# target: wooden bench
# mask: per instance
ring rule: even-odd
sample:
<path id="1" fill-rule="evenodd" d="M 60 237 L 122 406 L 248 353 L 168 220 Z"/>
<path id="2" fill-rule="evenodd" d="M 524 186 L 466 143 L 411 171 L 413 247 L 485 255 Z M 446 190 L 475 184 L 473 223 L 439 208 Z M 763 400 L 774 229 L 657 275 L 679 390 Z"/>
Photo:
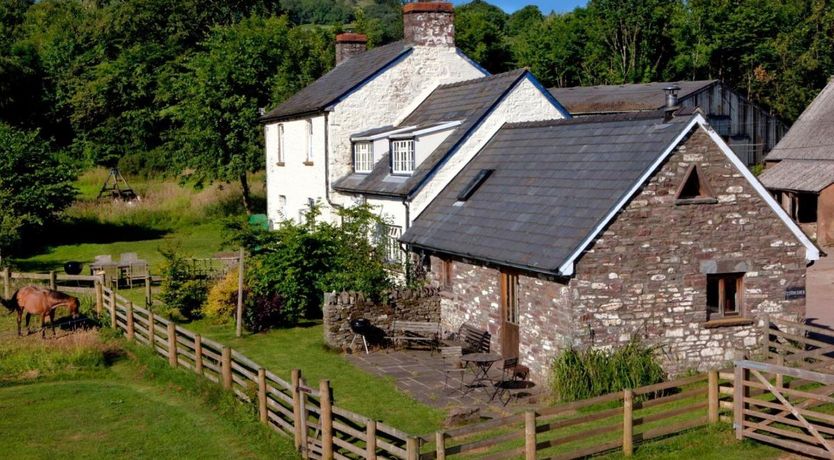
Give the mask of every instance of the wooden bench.
<path id="1" fill-rule="evenodd" d="M 461 346 L 464 353 L 488 353 L 490 349 L 491 334 L 487 331 L 476 328 L 468 323 L 463 323 L 460 327 L 453 340 L 446 341 L 442 342 L 444 346 Z"/>
<path id="2" fill-rule="evenodd" d="M 438 345 L 441 332 L 441 327 L 439 323 L 410 321 L 393 321 L 391 330 L 392 334 L 389 338 L 393 341 L 395 345 L 405 342 L 414 342 L 429 345 L 432 350 Z"/>

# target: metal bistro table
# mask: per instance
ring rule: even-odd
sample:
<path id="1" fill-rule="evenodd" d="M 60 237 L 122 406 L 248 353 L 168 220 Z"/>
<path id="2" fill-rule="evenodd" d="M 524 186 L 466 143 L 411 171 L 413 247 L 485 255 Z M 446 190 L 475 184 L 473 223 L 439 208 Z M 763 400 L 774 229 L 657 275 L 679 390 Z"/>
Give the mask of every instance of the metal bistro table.
<path id="1" fill-rule="evenodd" d="M 460 359 L 468 368 L 472 363 L 471 367 L 475 376 L 474 380 L 467 386 L 471 389 L 477 388 L 482 386 L 486 386 L 487 382 L 491 386 L 495 386 L 495 381 L 489 377 L 488 372 L 495 363 L 503 359 L 502 356 L 496 353 L 469 353 L 461 356 Z"/>

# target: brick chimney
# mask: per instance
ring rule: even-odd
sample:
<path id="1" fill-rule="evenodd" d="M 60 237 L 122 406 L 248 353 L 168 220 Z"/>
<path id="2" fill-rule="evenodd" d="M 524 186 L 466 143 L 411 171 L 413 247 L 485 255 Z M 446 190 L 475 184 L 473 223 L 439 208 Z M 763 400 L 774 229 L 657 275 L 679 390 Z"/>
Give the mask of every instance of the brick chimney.
<path id="1" fill-rule="evenodd" d="M 404 37 L 406 41 L 414 45 L 423 46 L 454 47 L 454 11 L 452 3 L 432 1 L 420 1 L 404 4 L 403 9 Z"/>
<path id="2" fill-rule="evenodd" d="M 338 65 L 354 56 L 362 53 L 366 51 L 367 43 L 367 36 L 363 34 L 348 32 L 339 34 L 336 37 L 336 47 L 335 51 L 336 57 L 336 65 Z"/>

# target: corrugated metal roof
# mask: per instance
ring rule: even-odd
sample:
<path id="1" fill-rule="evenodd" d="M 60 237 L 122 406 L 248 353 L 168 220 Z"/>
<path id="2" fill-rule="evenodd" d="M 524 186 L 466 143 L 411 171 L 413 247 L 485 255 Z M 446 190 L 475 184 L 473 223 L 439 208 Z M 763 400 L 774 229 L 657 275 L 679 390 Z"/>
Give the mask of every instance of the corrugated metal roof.
<path id="1" fill-rule="evenodd" d="M 656 110 L 662 108 L 665 104 L 665 94 L 663 89 L 672 85 L 678 85 L 681 89 L 678 94 L 680 100 L 717 82 L 717 80 L 703 80 L 701 81 L 657 82 L 639 84 L 587 86 L 548 89 L 551 93 L 571 114 L 596 113 L 609 113 L 639 111 Z"/>
<path id="2" fill-rule="evenodd" d="M 767 156 L 765 160 L 834 160 L 834 78 L 827 85 L 804 111 L 788 132 Z"/>
<path id="3" fill-rule="evenodd" d="M 413 190 L 419 187 L 423 180 L 447 155 L 516 83 L 527 75 L 528 71 L 521 69 L 496 75 L 439 86 L 405 119 L 398 126 L 427 125 L 458 120 L 462 122 L 416 169 L 412 175 L 405 180 L 391 180 L 390 167 L 387 156 L 380 159 L 370 174 L 351 174 L 334 183 L 334 189 L 345 192 L 397 196 L 406 196 Z"/>
<path id="4" fill-rule="evenodd" d="M 263 116 L 260 121 L 265 122 L 274 120 L 290 118 L 294 116 L 318 112 L 323 110 L 356 87 L 367 80 L 411 49 L 411 45 L 403 41 L 399 41 L 390 44 L 372 49 L 351 58 L 343 62 Z"/>
<path id="5" fill-rule="evenodd" d="M 545 273 L 556 273 L 578 247 L 693 120 L 693 116 L 675 118 L 669 123 L 662 123 L 662 113 L 641 114 L 580 118 L 568 120 L 505 125 L 417 219 L 400 240 L 418 247 Z M 458 201 L 458 194 L 484 169 L 495 170 L 464 203 Z"/>
<path id="6" fill-rule="evenodd" d="M 783 160 L 776 164 L 768 167 L 758 178 L 768 189 L 798 191 L 818 193 L 827 187 L 834 183 L 834 161 L 820 160 Z"/>

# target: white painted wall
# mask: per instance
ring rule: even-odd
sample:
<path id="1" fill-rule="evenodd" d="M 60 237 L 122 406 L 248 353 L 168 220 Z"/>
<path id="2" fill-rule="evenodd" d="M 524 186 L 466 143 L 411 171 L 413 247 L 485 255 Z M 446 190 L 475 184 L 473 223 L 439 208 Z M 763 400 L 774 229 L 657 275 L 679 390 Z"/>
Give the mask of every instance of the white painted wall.
<path id="1" fill-rule="evenodd" d="M 505 123 L 549 120 L 565 118 L 562 114 L 534 83 L 529 76 L 516 84 L 513 89 L 499 104 L 452 155 L 440 166 L 413 198 L 410 207 L 410 218 L 413 222 L 440 192 L 486 144 Z"/>
<path id="2" fill-rule="evenodd" d="M 310 118 L 269 124 L 265 126 L 267 198 L 267 216 L 273 224 L 286 218 L 298 220 L 299 210 L 306 209 L 309 198 L 325 203 L 325 166 L 324 162 L 325 142 L 325 116 L 317 116 Z M 284 139 L 284 165 L 278 165 L 278 124 L 283 125 Z M 312 164 L 307 164 L 307 120 L 312 122 L 313 133 L 312 140 Z M 287 198 L 284 213 L 280 208 L 282 195 Z"/>
<path id="3" fill-rule="evenodd" d="M 482 77 L 484 72 L 458 53 L 455 48 L 417 46 L 403 59 L 338 102 L 326 118 L 329 125 L 330 184 L 352 171 L 352 152 L 350 135 L 368 129 L 394 124 L 439 85 Z M 333 218 L 326 202 L 324 156 L 324 137 L 325 115 L 313 117 L 314 129 L 314 160 L 312 166 L 304 165 L 306 139 L 304 119 L 283 122 L 286 148 L 284 166 L 277 166 L 277 122 L 265 125 L 266 145 L 267 194 L 268 217 L 274 222 L 280 221 L 279 206 L 281 195 L 286 197 L 286 217 L 297 218 L 300 210 L 306 207 L 308 198 L 320 200 L 324 218 Z M 339 206 L 354 205 L 354 196 L 331 192 L 330 199 Z M 375 144 L 375 162 L 387 151 L 387 145 L 378 151 Z"/>
<path id="4" fill-rule="evenodd" d="M 415 137 L 415 164 L 417 168 L 452 132 L 454 128 L 438 131 Z"/>

